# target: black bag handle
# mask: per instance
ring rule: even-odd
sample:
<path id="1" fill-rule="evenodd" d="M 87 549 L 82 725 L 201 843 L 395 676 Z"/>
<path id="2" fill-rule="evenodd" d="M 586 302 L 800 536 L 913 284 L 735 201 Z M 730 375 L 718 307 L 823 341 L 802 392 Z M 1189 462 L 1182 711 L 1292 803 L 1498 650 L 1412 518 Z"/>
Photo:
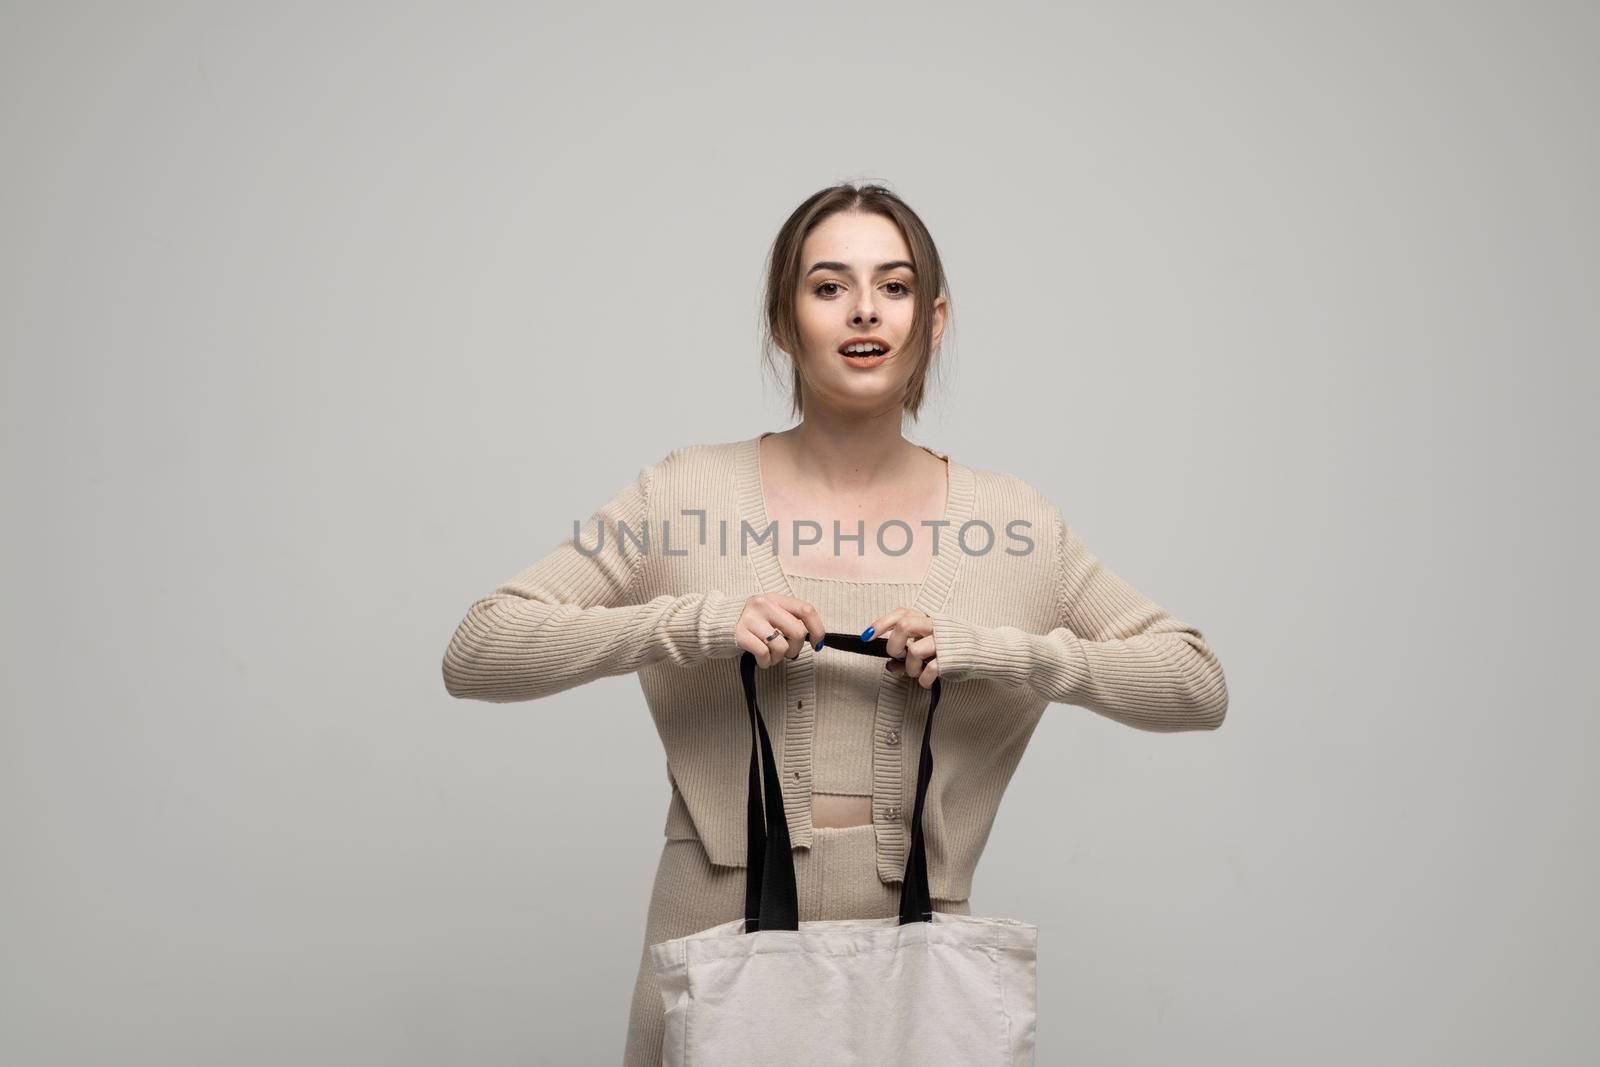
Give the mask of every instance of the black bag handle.
<path id="1" fill-rule="evenodd" d="M 751 723 L 752 741 L 747 799 L 747 884 L 744 933 L 760 930 L 798 930 L 799 922 L 794 865 L 779 776 L 769 736 L 757 704 L 755 692 L 756 657 L 747 650 L 741 655 L 741 679 Z M 900 925 L 933 920 L 922 822 L 925 800 L 932 773 L 931 732 L 941 690 L 941 679 L 935 678 L 922 743 L 914 808 L 912 836 L 902 888 Z M 889 659 L 886 637 L 864 641 L 858 635 L 827 632 L 823 640 L 824 647 Z"/>

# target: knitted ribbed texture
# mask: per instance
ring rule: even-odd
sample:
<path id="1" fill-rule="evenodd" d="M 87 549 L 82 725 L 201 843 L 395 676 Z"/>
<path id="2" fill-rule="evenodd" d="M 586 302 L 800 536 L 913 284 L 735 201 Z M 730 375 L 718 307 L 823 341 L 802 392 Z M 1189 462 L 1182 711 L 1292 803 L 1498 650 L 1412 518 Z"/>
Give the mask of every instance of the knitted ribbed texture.
<path id="1" fill-rule="evenodd" d="M 875 730 L 881 681 L 887 661 L 880 658 L 848 654 L 828 655 L 826 649 L 816 657 L 816 698 L 811 790 L 822 793 L 867 796 L 874 794 Z M 789 581 L 797 596 L 815 605 L 831 631 L 859 634 L 879 616 L 916 600 L 919 584 L 791 575 Z M 896 736 L 893 743 L 904 749 L 903 742 Z M 908 768 L 914 780 L 915 763 Z"/>
<path id="2" fill-rule="evenodd" d="M 767 591 L 814 599 L 829 630 L 852 632 L 888 607 L 909 606 L 931 616 L 943 686 L 934 735 L 935 768 L 924 819 L 932 896 L 963 901 L 1007 785 L 1047 704 L 1075 704 L 1132 727 L 1155 731 L 1213 729 L 1223 722 L 1228 700 L 1223 670 L 1200 630 L 1171 615 L 1104 566 L 1041 493 L 1013 475 L 966 466 L 931 448 L 949 467 L 947 510 L 928 572 L 922 583 L 882 585 L 908 603 L 879 606 L 868 583 L 787 577 L 767 515 L 756 439 L 679 447 L 646 469 L 581 526 L 582 551 L 572 538 L 470 606 L 442 658 L 445 686 L 454 695 L 496 702 L 549 696 L 598 677 L 636 672 L 668 759 L 667 838 L 698 838 L 715 866 L 742 867 L 745 862 L 745 806 L 751 738 L 732 631 L 748 597 Z M 916 680 L 880 670 L 875 695 L 870 682 L 819 691 L 819 654 L 807 644 L 798 658 L 757 672 L 757 696 L 775 747 L 792 843 L 799 850 L 812 845 L 811 793 L 818 783 L 857 782 L 868 742 L 879 877 L 887 884 L 903 877 L 928 693 Z M 818 751 L 831 755 L 825 771 L 813 763 Z"/>

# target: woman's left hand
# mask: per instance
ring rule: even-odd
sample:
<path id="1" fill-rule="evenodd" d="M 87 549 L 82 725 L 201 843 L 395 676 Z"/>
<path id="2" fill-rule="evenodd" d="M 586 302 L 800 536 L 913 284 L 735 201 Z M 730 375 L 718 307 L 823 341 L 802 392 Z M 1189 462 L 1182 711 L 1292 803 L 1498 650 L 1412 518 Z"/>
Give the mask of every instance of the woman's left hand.
<path id="1" fill-rule="evenodd" d="M 881 616 L 871 624 L 874 638 L 882 637 L 886 639 L 886 648 L 892 658 L 888 662 L 888 670 L 915 678 L 926 689 L 931 688 L 938 675 L 938 666 L 932 620 L 927 614 L 913 609 L 901 607 Z"/>

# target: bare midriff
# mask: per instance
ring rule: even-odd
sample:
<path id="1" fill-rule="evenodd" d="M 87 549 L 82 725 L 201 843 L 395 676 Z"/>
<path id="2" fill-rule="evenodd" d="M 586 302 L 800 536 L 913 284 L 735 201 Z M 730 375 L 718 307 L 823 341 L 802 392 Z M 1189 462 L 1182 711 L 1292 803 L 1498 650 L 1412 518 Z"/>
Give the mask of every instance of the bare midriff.
<path id="1" fill-rule="evenodd" d="M 872 820 L 872 797 L 821 793 L 812 793 L 812 827 L 850 827 L 870 824 Z"/>

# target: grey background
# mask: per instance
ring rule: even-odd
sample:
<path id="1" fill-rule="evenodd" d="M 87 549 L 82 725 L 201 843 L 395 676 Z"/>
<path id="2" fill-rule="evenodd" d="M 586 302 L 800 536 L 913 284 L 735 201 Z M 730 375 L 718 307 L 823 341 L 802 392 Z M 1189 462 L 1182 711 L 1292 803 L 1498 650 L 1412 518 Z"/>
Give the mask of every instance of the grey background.
<path id="1" fill-rule="evenodd" d="M 451 701 L 438 674 L 443 647 L 469 602 L 554 546 L 580 519 L 670 448 L 785 427 L 781 393 L 758 373 L 755 343 L 760 262 L 780 222 L 806 194 L 839 179 L 885 179 L 926 218 L 947 260 L 957 318 L 931 408 L 909 437 L 1039 485 L 1113 569 L 1208 634 L 1230 678 L 1231 714 L 1220 732 L 1157 736 L 1053 704 L 1008 793 L 973 889 L 975 911 L 1039 922 L 1040 1064 L 1574 1064 L 1593 1061 L 1597 1024 L 1593 640 L 1597 254 L 1596 11 L 1586 4 L 1261 4 L 1222 5 L 26 5 L 0 15 L 6 564 L 0 1058 L 9 1064 L 594 1064 L 618 1060 L 668 795 L 663 754 L 631 675 L 520 706 Z"/>

